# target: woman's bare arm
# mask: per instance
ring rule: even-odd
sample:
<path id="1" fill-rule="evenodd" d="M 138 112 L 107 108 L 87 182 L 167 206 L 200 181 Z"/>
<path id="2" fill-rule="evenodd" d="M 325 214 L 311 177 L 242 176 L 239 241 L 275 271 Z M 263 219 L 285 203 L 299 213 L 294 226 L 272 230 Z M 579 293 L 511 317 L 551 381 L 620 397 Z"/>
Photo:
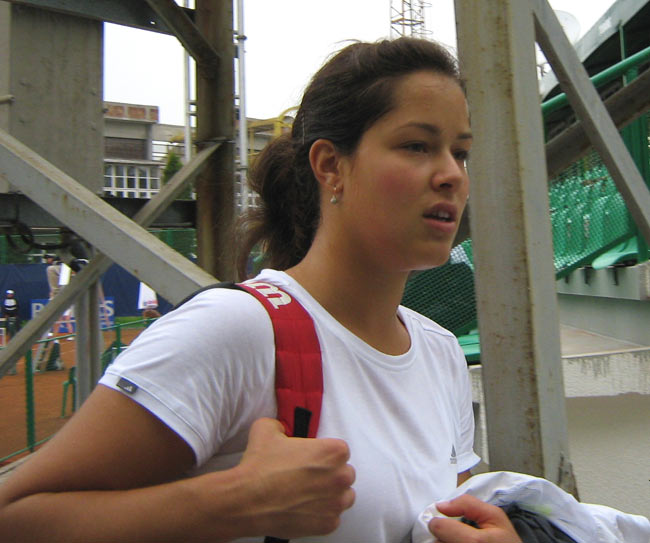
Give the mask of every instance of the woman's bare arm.
<path id="1" fill-rule="evenodd" d="M 347 463 L 349 453 L 344 442 L 337 440 L 301 440 L 284 436 L 277 421 L 262 419 L 253 425 L 248 448 L 240 465 L 233 469 L 186 479 L 179 479 L 194 462 L 193 452 L 181 438 L 145 409 L 117 391 L 99 385 L 83 406 L 62 429 L 0 488 L 0 540 L 7 541 L 113 541 L 227 541 L 241 536 L 272 535 L 289 537 L 330 532 L 337 526 L 340 513 L 352 504 L 355 495 L 350 487 L 354 478 L 353 469 Z M 331 513 L 322 515 L 323 507 Z"/>

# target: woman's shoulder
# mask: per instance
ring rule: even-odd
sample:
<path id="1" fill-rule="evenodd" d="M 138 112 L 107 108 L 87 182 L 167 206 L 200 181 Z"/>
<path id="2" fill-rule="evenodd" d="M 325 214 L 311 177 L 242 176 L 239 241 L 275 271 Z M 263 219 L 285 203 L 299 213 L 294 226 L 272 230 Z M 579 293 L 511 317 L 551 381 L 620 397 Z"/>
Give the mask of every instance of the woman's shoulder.
<path id="1" fill-rule="evenodd" d="M 456 336 L 452 332 L 430 319 L 413 310 L 400 306 L 401 315 L 406 322 L 408 320 L 407 326 L 416 345 L 430 354 L 436 355 L 438 358 L 446 360 L 453 366 L 466 371 L 466 363 L 464 354 Z"/>
<path id="2" fill-rule="evenodd" d="M 405 306 L 400 306 L 399 310 L 401 315 L 404 319 L 409 319 L 412 323 L 425 332 L 441 338 L 449 338 L 456 341 L 455 335 L 450 331 L 431 319 Z"/>
<path id="3" fill-rule="evenodd" d="M 265 339 L 270 338 L 272 344 L 273 333 L 268 313 L 260 303 L 245 291 L 226 288 L 209 288 L 200 291 L 160 318 L 139 336 L 131 346 L 137 346 L 141 344 L 149 346 L 156 345 L 173 350 L 181 348 L 187 351 L 203 350 L 209 352 L 215 347 L 221 351 L 235 349 L 249 338 L 256 337 L 260 339 L 259 344 L 264 345 Z"/>
<path id="4" fill-rule="evenodd" d="M 237 288 L 233 283 L 221 283 L 216 285 L 203 288 L 186 299 L 175 307 L 169 315 L 181 315 L 186 312 L 198 313 L 207 312 L 211 314 L 214 319 L 223 316 L 235 318 L 242 313 L 248 316 L 256 314 L 264 315 L 265 311 L 259 302 L 245 290 Z"/>

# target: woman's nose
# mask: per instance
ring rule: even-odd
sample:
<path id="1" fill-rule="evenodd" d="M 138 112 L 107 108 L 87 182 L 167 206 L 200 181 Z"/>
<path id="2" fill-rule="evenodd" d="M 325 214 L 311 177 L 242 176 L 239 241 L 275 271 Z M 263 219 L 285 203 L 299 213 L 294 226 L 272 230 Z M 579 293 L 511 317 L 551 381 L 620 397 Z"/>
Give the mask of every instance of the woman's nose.
<path id="1" fill-rule="evenodd" d="M 451 189 L 456 188 L 462 183 L 466 176 L 465 161 L 458 158 L 450 152 L 443 155 L 437 163 L 432 178 L 432 187 L 435 189 Z"/>

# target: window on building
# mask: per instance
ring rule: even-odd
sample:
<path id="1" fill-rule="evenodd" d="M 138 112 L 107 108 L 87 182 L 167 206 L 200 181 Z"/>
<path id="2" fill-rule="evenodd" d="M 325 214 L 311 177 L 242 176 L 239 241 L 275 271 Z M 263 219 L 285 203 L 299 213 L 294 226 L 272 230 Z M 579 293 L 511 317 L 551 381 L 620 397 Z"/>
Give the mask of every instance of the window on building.
<path id="1" fill-rule="evenodd" d="M 106 162 L 104 173 L 104 195 L 129 198 L 151 198 L 158 190 L 160 185 L 159 180 L 159 175 L 160 167 L 156 164 L 134 166 L 116 163 Z"/>

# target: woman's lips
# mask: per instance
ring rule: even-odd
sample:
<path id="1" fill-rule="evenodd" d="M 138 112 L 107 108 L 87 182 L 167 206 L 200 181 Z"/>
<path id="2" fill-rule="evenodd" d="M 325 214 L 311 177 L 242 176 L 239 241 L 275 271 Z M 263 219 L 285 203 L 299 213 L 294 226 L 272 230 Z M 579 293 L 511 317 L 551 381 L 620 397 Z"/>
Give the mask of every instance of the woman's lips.
<path id="1" fill-rule="evenodd" d="M 423 216 L 427 224 L 436 229 L 448 233 L 454 233 L 457 226 L 457 208 L 452 204 L 444 203 L 440 203 L 433 206 L 426 211 Z"/>

